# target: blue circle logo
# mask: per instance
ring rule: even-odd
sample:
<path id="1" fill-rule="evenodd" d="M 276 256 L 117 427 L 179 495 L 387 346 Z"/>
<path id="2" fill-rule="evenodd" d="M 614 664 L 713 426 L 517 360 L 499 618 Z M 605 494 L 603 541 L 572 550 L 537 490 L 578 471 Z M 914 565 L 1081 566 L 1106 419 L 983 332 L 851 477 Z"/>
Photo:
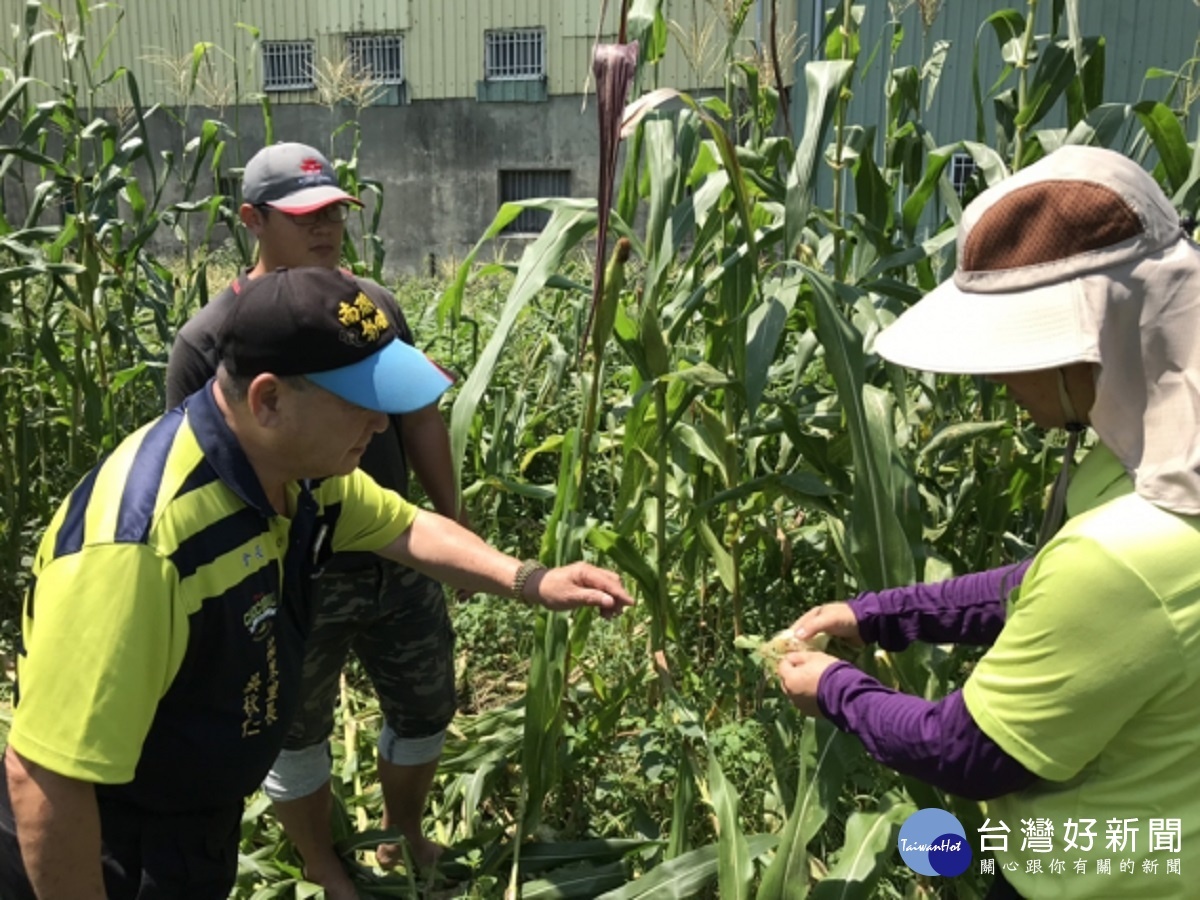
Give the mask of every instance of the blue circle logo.
<path id="1" fill-rule="evenodd" d="M 904 863 L 915 872 L 929 876 L 955 877 L 966 871 L 972 863 L 972 852 L 964 829 L 955 816 L 944 810 L 934 808 L 920 809 L 908 818 L 901 827 L 898 840 L 898 848 Z"/>

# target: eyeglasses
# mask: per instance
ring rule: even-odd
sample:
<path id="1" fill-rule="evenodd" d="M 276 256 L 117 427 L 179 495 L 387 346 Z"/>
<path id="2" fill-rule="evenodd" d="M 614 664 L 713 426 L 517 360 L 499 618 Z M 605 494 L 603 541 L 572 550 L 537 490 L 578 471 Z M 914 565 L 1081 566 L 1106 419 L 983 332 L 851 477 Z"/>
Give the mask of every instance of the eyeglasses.
<path id="1" fill-rule="evenodd" d="M 334 203 L 308 213 L 295 214 L 274 208 L 267 204 L 259 204 L 258 208 L 262 211 L 270 210 L 274 212 L 282 213 L 296 225 L 302 227 L 310 227 L 319 223 L 341 224 L 347 221 L 350 213 L 350 206 L 346 203 Z"/>

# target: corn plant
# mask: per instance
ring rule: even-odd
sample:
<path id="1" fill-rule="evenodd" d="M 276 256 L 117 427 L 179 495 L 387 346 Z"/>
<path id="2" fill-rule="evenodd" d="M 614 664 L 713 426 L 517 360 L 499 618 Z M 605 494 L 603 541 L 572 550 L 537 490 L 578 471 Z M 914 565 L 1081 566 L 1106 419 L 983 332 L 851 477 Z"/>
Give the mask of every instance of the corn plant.
<path id="1" fill-rule="evenodd" d="M 980 41 L 994 34 L 1006 56 L 1000 79 L 974 72 L 978 124 L 973 140 L 940 141 L 921 123 L 921 109 L 934 97 L 944 48 L 933 47 L 923 67 L 892 67 L 887 122 L 878 127 L 852 125 L 847 105 L 866 51 L 858 38 L 868 9 L 845 2 L 830 14 L 822 41 L 825 59 L 804 67 L 807 106 L 798 142 L 776 132 L 776 96 L 747 65 L 730 64 L 725 96 L 702 101 L 660 89 L 636 107 L 628 125 L 625 168 L 611 213 L 602 197 L 596 216 L 610 223 L 628 259 L 608 261 L 606 240 L 597 242 L 597 275 L 580 320 L 611 321 L 612 346 L 599 346 L 577 377 L 585 426 L 539 442 L 557 449 L 562 459 L 545 549 L 571 553 L 583 543 L 614 561 L 637 586 L 645 606 L 647 691 L 670 712 L 685 765 L 679 765 L 675 796 L 705 801 L 713 812 L 713 843 L 697 847 L 687 805 L 664 813 L 670 827 L 662 864 L 611 897 L 653 896 L 715 879 L 721 896 L 748 896 L 757 878 L 751 859 L 764 858 L 761 897 L 865 896 L 879 887 L 900 821 L 918 805 L 946 805 L 970 823 L 978 810 L 903 779 L 868 808 L 839 818 L 840 844 L 827 848 L 825 864 L 806 855 L 839 802 L 846 739 L 793 721 L 780 748 L 803 761 L 786 826 L 750 851 L 733 788 L 713 755 L 695 704 L 708 706 L 707 720 L 742 717 L 758 685 L 736 679 L 728 696 L 688 697 L 677 686 L 698 680 L 694 661 L 719 654 L 750 622 L 782 625 L 807 603 L 993 564 L 1024 553 L 1059 448 L 1010 421 L 1008 401 L 970 379 L 936 380 L 885 365 L 870 353 L 872 335 L 949 271 L 953 227 L 964 202 L 950 186 L 946 166 L 957 149 L 973 156 L 978 190 L 1067 141 L 1096 141 L 1159 157 L 1159 175 L 1182 203 L 1195 196 L 1194 157 L 1174 109 L 1157 100 L 1122 106 L 1101 102 L 1105 40 L 1079 34 L 1077 3 L 1054 3 L 1048 33 L 1037 28 L 1039 3 L 1002 11 L 982 23 Z M 564 709 L 544 697 L 570 697 L 571 668 L 581 649 L 562 625 L 540 624 L 526 723 L 524 800 L 540 799 L 564 762 L 547 739 L 547 722 Z M 495 359 L 537 291 L 554 283 L 557 262 L 591 237 L 594 215 L 575 201 L 547 201 L 556 217 L 522 259 L 504 316 L 484 357 Z M 967 658 L 915 650 L 862 664 L 909 691 L 931 696 L 952 687 Z M 454 445 L 461 456 L 492 370 L 476 368 L 454 410 Z M 803 567 L 805 584 L 790 590 L 762 565 L 786 557 L 785 580 Z M 582 483 L 580 462 L 615 447 L 610 465 Z M 444 299 L 443 313 L 455 312 L 471 269 L 469 259 Z M 832 183 L 832 208 L 814 202 L 822 179 Z M 654 29 L 660 4 L 632 4 Z M 647 110 L 668 96 L 678 107 L 669 114 Z M 504 209 L 488 232 L 495 234 L 516 211 Z M 937 4 L 922 4 L 924 34 Z M 621 386 L 617 395 L 597 387 L 601 377 Z M 606 311 L 604 282 L 617 282 Z M 904 33 L 893 24 L 892 57 Z M 607 398 L 608 411 L 591 409 L 595 397 Z M 989 103 L 995 144 L 987 143 Z"/>
<path id="2" fill-rule="evenodd" d="M 838 5 L 810 42 L 824 53 L 803 68 L 804 109 L 789 123 L 786 40 L 772 28 L 767 48 L 749 47 L 740 32 L 753 6 L 744 0 L 710 0 L 724 40 L 723 91 L 688 97 L 657 83 L 655 61 L 673 49 L 662 0 L 623 0 L 619 42 L 597 55 L 629 67 L 602 107 L 611 180 L 596 201 L 556 198 L 506 205 L 425 318 L 440 358 L 465 373 L 450 416 L 455 463 L 479 530 L 508 552 L 562 563 L 590 555 L 622 569 L 642 606 L 613 624 L 470 604 L 454 611 L 461 633 L 477 635 L 463 665 L 481 703 L 453 727 L 428 823 L 432 836 L 454 847 L 432 882 L 374 872 L 359 854 L 397 836 L 365 828 L 381 811 L 372 758 L 380 713 L 355 672 L 346 685 L 334 755 L 340 846 L 364 896 L 414 896 L 425 889 L 476 897 L 889 897 L 938 893 L 894 864 L 895 831 L 913 807 L 946 806 L 971 828 L 978 808 L 875 768 L 855 741 L 793 711 L 733 644 L 738 635 L 773 633 L 811 604 L 856 592 L 995 564 L 1025 554 L 1061 448 L 1014 420 L 1010 401 L 983 382 L 916 375 L 882 363 L 871 351 L 874 334 L 950 271 L 954 221 L 972 194 L 1065 142 L 1099 142 L 1144 160 L 1182 208 L 1196 206 L 1200 169 L 1190 121 L 1195 69 L 1149 72 L 1145 94 L 1129 104 L 1101 97 L 1107 41 L 1081 33 L 1078 1 L 1038 0 L 990 14 L 979 27 L 973 71 L 975 119 L 968 135 L 933 135 L 921 117 L 936 95 L 945 48 L 925 45 L 940 4 Z M 234 201 L 205 185 L 236 170 L 242 100 L 257 101 L 271 141 L 271 104 L 234 89 L 231 113 L 190 127 L 189 106 L 215 47 L 201 40 L 179 63 L 182 111 L 142 108 L 137 84 L 49 3 L 26 3 L 3 73 L 0 116 L 6 130 L 0 172 L 21 189 L 0 220 L 0 497 L 5 576 L 12 577 L 62 493 L 115 440 L 161 408 L 161 367 L 176 326 L 208 296 L 214 227 L 233 223 Z M 261 796 L 246 809 L 237 897 L 316 896 Z M 382 278 L 381 186 L 359 172 L 360 130 L 332 103 L 330 147 L 344 185 L 375 200 L 343 252 L 354 271 Z M 961 682 L 970 654 L 919 649 L 856 660 L 887 682 L 933 697 Z M 550 224 L 516 262 L 475 266 L 476 254 L 527 206 L 551 211 Z M 855 122 L 853 97 L 869 64 L 887 65 L 886 122 Z M 43 103 L 32 101 L 32 51 L 40 41 L 54 46 L 68 75 Z M 180 154 L 152 148 L 147 123 L 170 114 L 182 137 Z M 950 158 L 962 149 L 978 166 L 961 198 L 947 177 Z M 917 35 L 922 63 L 900 66 L 898 49 Z M 1002 71 L 982 71 L 982 46 L 997 41 Z M 866 26 L 885 15 L 880 46 L 864 46 Z M 976 897 L 981 886 L 965 875 L 945 890 Z M 81 15 L 121 16 L 118 9 L 75 4 Z M 12 618 L 16 585 L 5 582 L 3 619 Z M 619 117 L 629 79 L 635 103 Z M 250 261 L 244 239 L 231 262 Z"/>

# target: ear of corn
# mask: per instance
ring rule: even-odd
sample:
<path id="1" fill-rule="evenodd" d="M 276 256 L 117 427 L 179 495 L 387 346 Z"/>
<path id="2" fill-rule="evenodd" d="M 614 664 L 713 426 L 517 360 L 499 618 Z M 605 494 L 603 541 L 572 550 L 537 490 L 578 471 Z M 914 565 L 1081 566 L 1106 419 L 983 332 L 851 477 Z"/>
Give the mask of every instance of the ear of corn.
<path id="1" fill-rule="evenodd" d="M 824 651 L 828 644 L 829 636 L 823 633 L 804 639 L 797 637 L 792 629 L 785 629 L 766 639 L 756 635 L 745 635 L 735 638 L 734 645 L 740 649 L 749 650 L 758 656 L 764 665 L 775 666 L 786 654 L 794 652 L 815 652 Z"/>

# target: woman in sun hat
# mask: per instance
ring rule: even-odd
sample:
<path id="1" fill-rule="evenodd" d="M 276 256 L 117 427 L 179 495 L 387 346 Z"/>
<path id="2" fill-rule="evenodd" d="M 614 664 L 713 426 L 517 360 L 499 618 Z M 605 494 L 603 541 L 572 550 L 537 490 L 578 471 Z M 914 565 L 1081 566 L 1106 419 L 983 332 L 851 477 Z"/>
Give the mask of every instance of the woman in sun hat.
<path id="1" fill-rule="evenodd" d="M 987 828 L 1007 839 L 987 843 L 997 859 L 991 897 L 1186 897 L 1185 876 L 1200 866 L 1200 250 L 1185 235 L 1178 215 L 1151 176 L 1119 153 L 1069 145 L 986 191 L 965 210 L 957 232 L 958 271 L 880 334 L 874 349 L 889 361 L 931 372 L 981 375 L 1004 385 L 1040 427 L 1070 429 L 1067 462 L 1056 484 L 1041 547 L 1031 562 L 936 584 L 902 587 L 812 609 L 793 626 L 799 637 L 824 632 L 899 650 L 915 640 L 980 644 L 990 647 L 959 690 L 936 702 L 886 688 L 850 664 L 821 653 L 791 653 L 778 667 L 784 690 L 799 708 L 856 735 L 878 761 L 955 794 L 986 801 Z M 1069 469 L 1076 436 L 1088 426 L 1098 440 L 1073 473 Z M 1068 520 L 1055 533 L 1064 502 Z"/>

